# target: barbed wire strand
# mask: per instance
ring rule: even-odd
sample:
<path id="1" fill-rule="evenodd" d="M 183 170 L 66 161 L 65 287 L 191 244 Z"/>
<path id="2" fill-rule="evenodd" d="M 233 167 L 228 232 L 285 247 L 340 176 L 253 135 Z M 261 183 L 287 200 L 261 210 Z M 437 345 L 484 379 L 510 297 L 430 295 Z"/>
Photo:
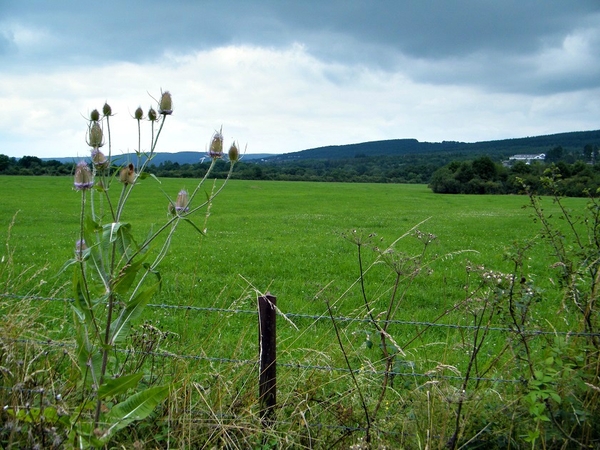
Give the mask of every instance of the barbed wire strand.
<path id="1" fill-rule="evenodd" d="M 255 310 L 233 309 L 228 308 L 208 307 L 203 307 L 187 305 L 149 304 L 146 306 L 150 308 L 216 313 L 250 315 L 256 315 L 259 313 Z M 517 333 L 529 336 L 544 335 L 560 335 L 572 337 L 600 337 L 600 333 L 580 332 L 573 331 L 543 330 L 520 330 L 498 326 L 496 327 L 488 327 L 488 330 L 499 332 Z M 377 323 L 387 323 L 391 325 L 404 325 L 456 329 L 473 330 L 479 328 L 474 325 L 465 325 L 433 322 L 417 321 L 395 320 L 382 320 Z M 0 297 L 24 300 L 44 301 L 53 302 L 65 302 L 70 303 L 74 301 L 72 298 L 63 298 L 36 296 L 25 296 L 19 295 L 2 293 Z M 297 313 L 284 313 L 283 315 L 289 319 L 306 319 L 316 321 L 329 321 L 332 319 L 325 315 L 316 315 Z M 340 322 L 365 323 L 371 323 L 371 319 L 365 318 L 337 316 L 333 319 Z"/>
<path id="2" fill-rule="evenodd" d="M 258 359 L 239 359 L 200 355 L 178 354 L 166 351 L 142 351 L 129 348 L 130 349 L 115 349 L 118 353 L 158 357 L 162 358 L 183 359 L 214 362 L 238 365 L 258 365 Z M 328 372 L 332 372 L 351 373 L 350 369 L 343 367 L 339 367 L 324 365 L 305 364 L 297 362 L 281 362 L 277 361 L 277 367 L 284 367 L 293 369 L 316 370 Z M 444 380 L 463 380 L 463 377 L 456 375 L 441 375 L 436 371 L 430 371 L 426 373 L 390 371 L 386 374 L 401 377 L 411 377 Z M 65 342 L 49 340 L 41 340 L 18 338 L 4 339 L 4 342 L 9 342 L 32 345 L 30 344 L 60 348 L 76 348 L 75 344 Z M 476 377 L 470 377 L 470 380 L 494 383 L 522 383 L 524 380 L 498 378 Z M 352 372 L 358 374 L 385 375 L 387 371 L 363 368 L 358 369 L 353 369 Z"/>

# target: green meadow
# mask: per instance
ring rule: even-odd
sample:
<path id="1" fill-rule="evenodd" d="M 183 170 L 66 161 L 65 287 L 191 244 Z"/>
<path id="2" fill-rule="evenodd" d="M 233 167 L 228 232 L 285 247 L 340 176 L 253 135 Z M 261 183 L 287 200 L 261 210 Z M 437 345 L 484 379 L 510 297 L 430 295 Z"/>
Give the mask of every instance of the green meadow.
<path id="1" fill-rule="evenodd" d="M 527 196 L 471 196 L 434 194 L 425 185 L 323 183 L 250 181 L 232 180 L 214 201 L 209 216 L 199 215 L 194 222 L 207 233 L 202 237 L 190 226 L 181 226 L 160 269 L 165 286 L 153 303 L 184 306 L 254 308 L 254 291 L 270 292 L 278 298 L 278 305 L 283 313 L 325 314 L 324 298 L 333 302 L 339 314 L 349 314 L 363 305 L 356 289 L 339 298 L 358 279 L 357 248 L 344 237 L 355 230 L 362 235 L 374 234 L 363 250 L 365 267 L 378 256 L 370 247 L 385 248 L 396 240 L 395 249 L 412 255 L 420 251 L 419 243 L 410 235 L 416 229 L 437 236 L 428 249 L 430 275 L 417 280 L 405 299 L 398 319 L 430 320 L 462 296 L 467 262 L 502 271 L 512 271 L 511 264 L 504 260 L 504 251 L 514 243 L 535 237 L 540 228 L 533 220 Z M 71 188 L 71 179 L 63 177 L 2 177 L 0 186 L 5 194 L 1 206 L 0 238 L 5 242 L 10 222 L 14 219 L 9 243 L 17 269 L 31 271 L 43 267 L 41 292 L 66 297 L 72 294 L 63 288 L 70 280 L 69 273 L 56 277 L 63 263 L 72 257 L 79 231 L 80 194 Z M 182 188 L 193 189 L 194 180 L 164 179 L 160 183 L 146 178 L 134 191 L 125 214 L 139 240 L 167 220 L 167 200 L 161 190 L 173 196 Z M 553 260 L 531 258 L 532 274 L 542 276 Z M 386 283 L 386 275 L 375 268 L 369 282 L 374 292 Z M 583 199 L 570 202 L 575 206 L 585 204 Z"/>
<path id="2" fill-rule="evenodd" d="M 226 286 L 241 285 L 240 274 L 260 290 L 269 290 L 296 310 L 328 283 L 343 286 L 357 277 L 355 250 L 342 236 L 353 229 L 376 234 L 381 246 L 389 244 L 415 227 L 438 236 L 430 251 L 443 255 L 471 249 L 468 259 L 500 269 L 508 269 L 502 258 L 503 250 L 513 242 L 535 237 L 540 228 L 533 221 L 526 196 L 474 196 L 433 194 L 425 185 L 366 184 L 248 181 L 231 180 L 220 196 L 214 200 L 206 226 L 208 235 L 201 237 L 190 227 L 180 229 L 162 269 L 169 288 L 194 289 L 175 301 L 206 305 Z M 0 181 L 3 197 L 0 207 L 0 236 L 5 242 L 11 220 L 16 216 L 10 243 L 16 263 L 22 266 L 48 264 L 47 277 L 58 271 L 63 262 L 72 256 L 78 233 L 80 195 L 71 188 L 71 179 L 63 177 L 1 177 Z M 141 238 L 153 227 L 159 226 L 167 220 L 167 201 L 161 189 L 173 196 L 181 188 L 194 188 L 194 180 L 164 179 L 161 183 L 148 179 L 141 183 L 127 206 L 126 217 Z M 415 245 L 404 237 L 396 246 L 410 250 Z M 575 207 L 583 205 L 586 200 L 574 199 L 569 202 Z M 204 229 L 205 217 L 199 216 L 195 222 Z M 443 270 L 454 270 L 455 264 L 444 264 Z M 553 208 L 549 199 L 546 208 Z"/>
<path id="3" fill-rule="evenodd" d="M 443 447 L 453 430 L 457 388 L 470 366 L 470 327 L 485 314 L 463 305 L 475 289 L 472 268 L 481 267 L 510 275 L 516 267 L 507 254 L 528 243 L 522 266 L 527 283 L 535 283 L 543 299 L 531 314 L 535 325 L 562 333 L 577 328 L 577 313 L 565 307 L 560 293 L 552 288 L 557 285 L 552 249 L 540 238 L 541 224 L 534 219 L 528 196 L 436 195 L 424 185 L 319 183 L 231 180 L 212 204 L 208 215 L 200 213 L 194 220 L 205 236 L 184 223 L 180 227 L 160 268 L 164 285 L 140 320 L 171 336 L 160 343 L 160 349 L 183 357 L 166 367 L 166 377 L 189 381 L 188 386 L 221 386 L 215 394 L 201 394 L 194 407 L 236 414 L 240 420 L 253 408 L 256 383 L 251 366 L 232 366 L 217 361 L 257 359 L 257 316 L 238 311 L 256 311 L 256 294 L 269 292 L 277 297 L 277 308 L 288 317 L 277 321 L 281 432 L 293 437 L 290 444 L 275 431 L 272 437 L 281 448 L 325 448 L 341 436 L 342 448 L 365 438 L 362 432 L 348 433 L 348 427 L 365 428 L 361 404 L 377 405 L 382 446 L 429 442 L 431 448 Z M 4 294 L 29 295 L 60 299 L 70 298 L 71 270 L 59 273 L 65 261 L 72 258 L 78 237 L 81 193 L 73 190 L 70 177 L 14 177 L 0 177 L 0 232 Z M 395 370 L 414 373 L 416 378 L 396 383 L 379 406 L 382 361 L 378 333 L 368 317 L 382 318 L 394 291 L 395 275 L 380 259 L 380 251 L 392 246 L 398 254 L 414 258 L 424 247 L 414 235 L 418 231 L 435 236 L 421 261 L 418 274 L 399 276 L 397 305 L 388 332 L 405 353 L 396 358 Z M 182 188 L 194 190 L 194 179 L 147 179 L 136 185 L 124 215 L 139 240 L 167 221 L 167 193 L 173 197 Z M 478 369 L 482 379 L 499 378 L 514 381 L 513 368 L 523 364 L 522 355 L 506 350 L 507 334 L 490 331 L 482 350 L 488 370 Z M 68 301 L 33 301 L 31 307 L 39 308 L 40 334 L 67 342 L 73 339 Z M 514 394 L 512 384 L 494 384 L 476 399 L 471 397 L 467 417 L 475 417 L 484 403 L 492 420 L 497 420 L 492 402 Z M 205 442 L 239 449 L 250 443 L 248 435 L 219 437 L 188 425 L 189 446 Z M 476 423 L 463 429 L 465 442 L 482 430 L 490 432 L 488 443 L 502 448 L 501 432 L 488 425 Z M 548 197 L 541 204 L 558 229 L 568 228 L 557 205 Z M 365 292 L 369 302 L 367 310 L 361 288 L 356 235 L 365 240 L 361 250 Z M 566 199 L 564 204 L 576 215 L 585 208 L 586 199 Z M 432 373 L 440 375 L 448 386 L 428 385 Z M 544 353 L 545 342 L 531 341 L 531 351 Z M 342 370 L 349 366 L 363 374 L 357 381 Z M 322 427 L 311 431 L 306 418 L 308 413 Z M 185 359 L 183 355 L 216 358 L 210 361 Z M 231 372 L 236 376 L 217 382 L 218 374 Z M 419 407 L 410 406 L 409 396 L 423 400 Z M 506 321 L 493 317 L 500 322 L 481 325 L 506 327 Z M 330 313 L 339 319 L 337 331 L 328 317 Z M 217 308 L 227 311 L 213 312 L 202 308 Z M 356 393 L 363 392 L 367 400 L 360 400 Z M 440 421 L 430 418 L 438 410 Z M 289 424 L 300 419 L 298 429 Z M 323 365 L 337 370 L 320 371 Z M 107 207 L 98 200 L 97 210 Z M 533 421 L 533 433 L 540 422 Z"/>

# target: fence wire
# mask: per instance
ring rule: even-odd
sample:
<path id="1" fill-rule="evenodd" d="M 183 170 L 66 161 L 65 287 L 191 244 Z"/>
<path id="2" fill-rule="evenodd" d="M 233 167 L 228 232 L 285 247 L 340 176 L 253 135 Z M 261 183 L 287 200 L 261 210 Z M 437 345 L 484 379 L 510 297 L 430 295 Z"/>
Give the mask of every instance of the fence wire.
<path id="1" fill-rule="evenodd" d="M 346 373 L 378 375 L 386 375 L 402 377 L 410 377 L 440 380 L 457 381 L 464 380 L 464 377 L 456 375 L 443 375 L 436 372 L 420 373 L 412 371 L 410 372 L 401 372 L 394 370 L 386 371 L 371 369 L 365 367 L 351 370 L 346 367 L 340 367 L 325 365 L 304 364 L 296 362 L 283 362 L 277 361 L 277 368 L 283 367 L 291 369 Z M 204 361 L 236 365 L 259 365 L 258 359 L 240 359 L 219 357 L 200 355 L 180 354 L 164 351 L 142 351 L 129 348 L 130 349 L 116 349 L 115 351 L 122 354 L 141 356 L 149 356 L 159 358 Z M 41 340 L 18 338 L 9 338 L 0 342 L 28 345 L 32 345 L 45 346 L 59 349 L 76 348 L 74 343 L 49 340 Z M 469 377 L 470 380 L 475 381 L 495 383 L 522 383 L 524 380 L 516 379 L 490 378 L 483 377 Z M 10 389 L 10 387 L 6 387 L 0 386 L 1 389 Z"/>
<path id="2" fill-rule="evenodd" d="M 457 375 L 444 375 L 437 372 L 419 373 L 413 371 L 403 372 L 392 370 L 387 372 L 370 368 L 350 369 L 346 367 L 338 367 L 327 365 L 306 364 L 290 361 L 282 361 L 278 357 L 277 366 L 290 369 L 345 373 L 383 375 L 454 381 L 463 380 L 464 377 Z M 241 365 L 259 365 L 258 359 L 240 359 L 203 355 L 179 354 L 166 351 L 144 351 L 131 348 L 116 349 L 118 353 L 185 360 L 205 361 L 224 364 Z M 254 310 L 159 304 L 149 304 L 148 307 L 153 308 L 210 313 L 257 315 L 258 311 Z M 50 348 L 75 349 L 75 343 L 47 339 L 43 340 L 16 338 L 3 340 L 17 344 L 45 346 Z M 438 327 L 456 329 L 474 330 L 477 326 L 415 321 L 388 320 L 387 323 L 409 326 Z M 73 298 L 63 298 L 36 296 L 27 296 L 11 294 L 0 294 L 0 297 L 12 299 L 69 303 L 73 302 Z M 566 332 L 539 330 L 530 330 L 522 333 L 532 336 L 539 335 L 565 335 L 576 337 L 600 336 L 600 333 Z M 323 315 L 316 315 L 292 313 L 285 313 L 285 317 L 289 319 L 308 319 L 314 321 L 331 321 L 330 317 Z M 469 377 L 472 381 L 498 383 L 523 383 L 521 379 L 512 379 L 477 377 Z M 333 319 L 339 322 L 371 323 L 370 319 L 340 316 Z M 492 331 L 517 333 L 516 330 L 502 327 L 488 327 Z M 0 385 L 0 389 L 9 390 L 13 388 Z"/>
<path id="3" fill-rule="evenodd" d="M 147 307 L 157 309 L 170 309 L 174 310 L 247 315 L 258 315 L 258 310 L 252 310 L 184 305 L 154 304 L 148 304 Z M 513 333 L 530 336 L 547 335 L 560 335 L 574 337 L 600 337 L 600 333 L 578 332 L 574 331 L 542 330 L 516 330 L 512 328 L 500 327 L 493 327 L 486 327 L 491 331 Z M 376 322 L 382 324 L 429 327 L 455 329 L 473 330 L 481 327 L 473 325 L 465 325 L 434 322 L 418 321 L 394 320 L 380 320 Z M 0 297 L 6 298 L 26 300 L 71 303 L 75 300 L 71 298 L 63 298 L 36 296 L 27 296 L 11 294 L 0 294 Z M 286 319 L 306 319 L 314 321 L 332 321 L 328 314 L 315 315 L 296 313 L 281 313 Z M 371 319 L 367 318 L 338 316 L 332 318 L 337 322 L 367 323 L 372 323 Z"/>
<path id="4" fill-rule="evenodd" d="M 377 376 L 409 377 L 426 381 L 447 381 L 451 382 L 464 381 L 464 376 L 443 374 L 437 371 L 419 373 L 414 371 L 378 370 L 372 367 L 363 367 L 359 369 L 353 369 L 328 365 L 306 364 L 278 358 L 277 367 L 290 370 L 333 372 L 347 374 L 363 374 Z M 130 348 L 122 348 L 115 351 L 122 354 L 177 360 L 205 361 L 210 363 L 225 364 L 236 366 L 252 366 L 259 370 L 258 354 L 256 359 L 244 359 L 228 358 L 206 355 L 179 354 L 167 351 L 147 351 Z M 187 305 L 147 304 L 149 308 L 189 312 L 258 316 L 258 310 L 232 308 L 207 307 Z M 65 354 L 76 349 L 75 342 L 48 339 L 6 338 L 0 340 L 0 345 L 13 344 L 39 346 L 47 352 L 62 350 Z M 562 335 L 576 337 L 600 337 L 600 333 L 537 330 L 519 331 L 504 327 L 489 327 L 488 330 L 497 332 L 514 333 L 531 336 L 546 335 Z M 391 325 L 473 330 L 478 326 L 418 321 L 396 320 L 381 320 L 380 324 L 387 323 Z M 0 385 L 0 390 L 10 394 L 22 393 L 31 396 L 52 396 L 55 400 L 60 401 L 56 394 L 43 387 L 27 387 L 22 385 L 8 386 Z M 0 298 L 46 302 L 72 303 L 75 299 L 65 298 L 21 295 L 0 293 Z M 332 425 L 315 422 L 305 424 L 312 429 L 326 428 L 342 433 L 365 432 L 366 428 L 359 426 Z M 325 314 L 319 315 L 296 313 L 281 313 L 288 320 L 309 320 L 313 322 L 325 321 L 330 322 L 332 318 Z M 526 380 L 483 377 L 470 377 L 469 381 L 476 382 L 511 384 L 522 384 Z M 342 323 L 373 323 L 369 318 L 336 316 L 333 320 Z M 192 421 L 203 421 L 202 416 L 207 414 L 206 411 L 195 411 L 189 410 Z M 228 420 L 224 416 L 221 420 Z"/>

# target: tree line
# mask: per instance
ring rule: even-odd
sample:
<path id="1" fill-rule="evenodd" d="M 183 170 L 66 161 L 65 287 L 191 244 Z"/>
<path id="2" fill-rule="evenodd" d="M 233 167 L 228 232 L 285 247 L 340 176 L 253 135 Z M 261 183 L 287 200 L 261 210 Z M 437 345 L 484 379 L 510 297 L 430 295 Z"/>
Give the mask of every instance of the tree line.
<path id="1" fill-rule="evenodd" d="M 370 156 L 359 154 L 352 158 L 332 159 L 306 159 L 286 161 L 238 161 L 232 178 L 254 180 L 299 181 L 345 182 L 398 183 L 415 183 L 426 184 L 435 170 L 448 161 L 448 156 L 444 155 Z M 19 159 L 0 154 L 0 175 L 73 175 L 76 162 L 62 163 L 56 160 L 46 161 L 29 155 Z M 147 171 L 159 177 L 168 178 L 203 178 L 211 162 L 200 162 L 193 164 L 183 164 L 167 161 L 157 165 L 149 164 Z M 211 175 L 217 178 L 225 178 L 229 169 L 228 162 L 218 161 Z"/>
<path id="2" fill-rule="evenodd" d="M 560 178 L 566 196 L 582 196 L 587 191 L 595 191 L 600 185 L 600 160 L 598 147 L 587 144 L 580 150 L 568 149 L 558 146 L 547 149 L 545 160 L 528 164 L 518 161 L 508 166 L 485 155 L 469 153 L 439 153 L 392 155 L 371 155 L 367 153 L 356 153 L 353 157 L 337 158 L 280 158 L 261 160 L 238 161 L 232 178 L 251 180 L 348 182 L 428 184 L 435 193 L 490 194 L 506 194 L 519 193 L 523 182 L 541 194 L 546 193 L 540 179 L 548 168 L 553 167 L 553 173 Z M 0 154 L 0 175 L 42 175 L 61 176 L 73 174 L 76 161 L 65 163 L 55 160 L 43 160 L 34 156 L 25 156 L 19 159 Z M 210 162 L 204 162 L 180 164 L 176 162 L 167 161 L 156 165 L 148 165 L 147 171 L 161 178 L 201 178 L 207 173 Z M 218 161 L 212 173 L 215 178 L 226 178 L 229 168 L 227 161 Z"/>
<path id="3" fill-rule="evenodd" d="M 351 182 L 390 183 L 417 183 L 426 184 L 434 172 L 444 160 L 428 159 L 421 157 L 399 157 L 387 156 L 369 157 L 362 154 L 355 157 L 339 159 L 306 159 L 287 161 L 244 162 L 243 159 L 237 163 L 232 177 L 237 179 L 287 181 Z M 159 177 L 176 177 L 193 178 L 202 176 L 206 173 L 209 163 L 183 164 L 167 162 L 149 168 L 150 171 Z M 217 165 L 213 173 L 217 178 L 226 176 L 228 165 L 224 162 Z"/>
<path id="4" fill-rule="evenodd" d="M 551 178 L 559 181 L 560 195 L 576 197 L 586 196 L 590 193 L 595 193 L 600 187 L 600 164 L 593 164 L 580 160 L 570 163 L 564 161 L 550 162 L 536 162 L 528 164 L 520 160 L 508 167 L 494 162 L 488 157 L 482 157 L 471 161 L 455 161 L 435 171 L 429 183 L 429 187 L 436 193 L 461 194 L 522 194 L 525 186 L 532 192 L 542 195 L 550 195 L 555 193 L 544 179 Z"/>
<path id="5" fill-rule="evenodd" d="M 35 156 L 25 156 L 21 158 L 9 157 L 0 153 L 0 174 L 7 175 L 49 175 L 53 176 L 57 175 L 61 176 L 74 174 L 74 167 L 75 163 L 70 163 L 64 164 L 56 160 L 45 161 Z"/>

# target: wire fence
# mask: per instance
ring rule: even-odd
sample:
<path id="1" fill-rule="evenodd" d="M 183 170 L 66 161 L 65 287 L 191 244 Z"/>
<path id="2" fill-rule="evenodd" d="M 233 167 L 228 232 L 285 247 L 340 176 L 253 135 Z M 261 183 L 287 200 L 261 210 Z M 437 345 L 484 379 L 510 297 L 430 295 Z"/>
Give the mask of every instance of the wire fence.
<path id="1" fill-rule="evenodd" d="M 387 372 L 368 367 L 353 369 L 321 364 L 308 364 L 291 361 L 278 361 L 276 366 L 284 368 L 344 373 L 359 372 L 375 375 L 408 376 L 418 378 L 445 380 L 462 380 L 463 376 L 428 372 L 420 373 L 413 371 L 408 372 L 393 370 Z M 256 358 L 248 359 L 227 358 L 218 356 L 183 354 L 164 351 L 147 351 L 128 348 L 116 350 L 120 353 L 135 355 L 150 356 L 157 358 L 204 361 L 226 364 L 245 365 L 258 365 L 258 352 Z M 258 316 L 258 310 L 161 304 L 147 304 L 148 308 L 215 314 L 225 314 Z M 558 335 L 573 337 L 600 337 L 600 333 L 591 333 L 571 331 L 544 330 L 540 329 L 532 330 L 516 330 L 512 328 L 489 326 L 488 330 L 496 332 L 511 333 L 518 333 L 529 336 Z M 477 326 L 457 324 L 420 321 L 394 320 L 380 320 L 380 324 L 386 323 L 403 326 L 430 328 L 440 328 L 471 331 L 477 329 Z M 14 338 L 12 343 L 31 344 L 53 348 L 75 348 L 75 343 L 69 342 L 46 340 L 22 339 Z M 25 296 L 13 294 L 0 294 L 0 298 L 8 298 L 18 300 L 28 300 L 44 302 L 57 302 L 70 303 L 75 301 L 71 298 L 62 298 L 38 296 Z M 317 315 L 294 313 L 280 313 L 288 320 L 301 319 L 309 320 L 313 322 L 331 322 L 332 318 L 327 315 Z M 339 323 L 350 323 L 367 324 L 372 322 L 369 318 L 334 316 L 333 320 Z M 522 383 L 523 379 L 514 379 L 479 377 L 471 377 L 471 381 L 482 381 L 494 383 Z M 0 386 L 1 390 L 9 388 Z"/>
<path id="2" fill-rule="evenodd" d="M 205 307 L 186 305 L 154 304 L 150 303 L 146 307 L 156 309 L 167 309 L 185 311 L 194 311 L 198 312 L 249 315 L 258 316 L 258 310 L 252 310 L 231 308 Z M 518 331 L 513 328 L 491 326 L 486 328 L 491 331 L 514 333 L 522 333 L 529 336 L 544 335 L 559 335 L 575 337 L 600 337 L 600 333 L 593 333 L 574 331 L 544 330 L 540 329 L 534 330 L 522 330 Z M 420 326 L 434 328 L 439 328 L 473 330 L 480 326 L 434 322 L 401 320 L 382 320 L 377 321 L 382 325 L 386 323 L 390 324 L 410 326 Z M 74 301 L 72 298 L 63 298 L 36 296 L 25 296 L 13 294 L 0 294 L 2 298 L 23 299 L 39 301 L 70 303 Z M 313 321 L 320 321 L 331 322 L 331 316 L 324 314 L 316 315 L 297 313 L 281 313 L 282 316 L 288 319 L 305 319 Z M 370 318 L 335 316 L 332 319 L 339 323 L 347 322 L 368 324 L 373 322 Z"/>
<path id="3" fill-rule="evenodd" d="M 344 367 L 331 364 L 309 364 L 304 361 L 294 361 L 289 352 L 277 360 L 276 367 L 289 371 L 318 372 L 353 376 L 359 374 L 375 377 L 387 376 L 400 378 L 409 377 L 421 384 L 444 381 L 457 385 L 462 383 L 465 379 L 464 375 L 446 370 L 433 370 L 419 372 L 409 365 L 393 366 L 391 370 L 381 370 L 379 365 L 368 365 L 355 368 L 348 366 Z M 145 350 L 125 346 L 115 350 L 121 355 L 153 358 L 166 361 L 165 366 L 171 361 L 193 361 L 230 366 L 229 372 L 235 367 L 246 366 L 248 371 L 260 371 L 259 362 L 259 351 L 253 358 L 231 358 L 208 354 L 195 354 L 157 349 Z M 38 349 L 37 353 L 49 357 L 52 352 L 62 352 L 66 359 L 68 354 L 74 354 L 77 346 L 74 340 L 48 339 L 16 336 L 0 338 L 0 350 L 7 345 L 19 345 Z M 185 305 L 154 304 L 147 305 L 149 309 L 168 310 L 178 313 L 192 312 L 201 314 L 238 315 L 252 317 L 255 322 L 250 326 L 258 328 L 258 310 L 238 308 L 209 307 Z M 0 381 L 0 390 L 6 394 L 21 397 L 27 402 L 34 398 L 49 398 L 48 402 L 61 401 L 60 394 L 45 387 L 20 383 L 8 386 Z M 342 324 L 372 324 L 372 320 L 364 317 L 331 316 L 324 314 L 280 313 L 285 319 L 293 321 L 298 324 L 305 320 L 312 324 L 333 321 Z M 504 326 L 488 326 L 487 330 L 500 333 L 518 333 L 522 336 L 526 335 L 531 338 L 550 335 L 574 337 L 600 337 L 600 333 L 589 333 L 574 331 L 564 331 L 537 329 L 527 330 L 517 330 Z M 471 332 L 479 327 L 473 325 L 403 320 L 382 320 L 378 323 L 405 327 L 425 329 L 433 328 Z M 322 423 L 317 420 L 307 424 L 312 430 L 327 429 L 340 434 L 366 431 L 365 427 L 331 423 Z M 486 383 L 497 386 L 523 385 L 528 382 L 521 378 L 505 378 L 490 376 L 470 376 L 469 381 L 475 383 Z M 14 294 L 0 294 L 0 298 L 22 301 L 72 303 L 74 299 L 65 297 L 26 296 Z M 189 409 L 190 421 L 206 422 L 207 411 Z M 236 415 L 228 417 L 219 416 L 218 421 L 236 420 Z M 20 406 L 29 408 L 29 402 Z M 215 412 L 211 412 L 209 418 L 214 418 Z M 279 421 L 279 425 L 285 424 Z"/>

